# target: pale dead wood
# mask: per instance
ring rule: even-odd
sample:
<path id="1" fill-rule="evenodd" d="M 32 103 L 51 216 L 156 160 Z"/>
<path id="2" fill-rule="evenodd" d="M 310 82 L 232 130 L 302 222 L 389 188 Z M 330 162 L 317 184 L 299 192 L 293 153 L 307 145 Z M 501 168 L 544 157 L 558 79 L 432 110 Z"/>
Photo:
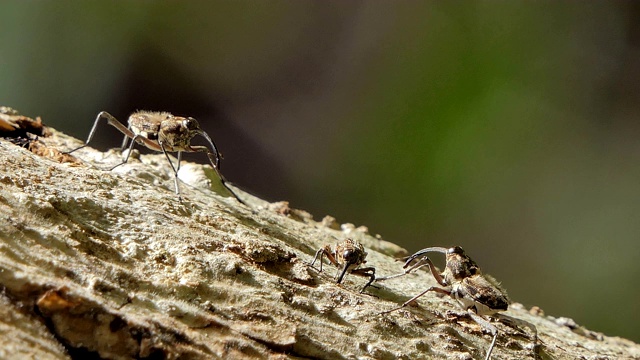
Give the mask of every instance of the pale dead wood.
<path id="1" fill-rule="evenodd" d="M 2 286 L 0 326 L 0 358 L 69 359 L 89 355 L 118 359 L 143 358 L 232 358 L 413 359 L 426 358 L 481 359 L 492 339 L 448 298 L 430 294 L 418 299 L 419 305 L 381 316 L 380 312 L 394 307 L 436 283 L 425 271 L 379 284 L 382 288 L 359 293 L 367 278 L 347 275 L 340 286 L 333 281 L 337 269 L 328 265 L 320 275 L 307 266 L 317 249 L 350 236 L 365 245 L 368 263 L 382 276 L 400 272 L 403 264 L 393 259 L 406 253 L 398 246 L 369 235 L 365 229 L 346 224 L 340 228 L 330 217 L 318 222 L 305 212 L 289 208 L 285 203 L 270 204 L 238 190 L 239 195 L 253 207 L 246 207 L 224 192 L 211 166 L 185 163 L 181 171 L 183 203 L 174 194 L 171 170 L 163 154 L 144 155 L 110 172 L 98 170 L 120 161 L 117 152 L 104 153 L 88 148 L 77 152 L 83 163 L 62 163 L 54 149 L 69 150 L 82 143 L 52 130 L 37 155 L 1 139 L 0 145 L 0 282 Z M 542 345 L 534 347 L 526 329 L 493 322 L 499 331 L 494 359 L 599 359 L 640 358 L 640 346 L 628 340 L 603 335 L 578 326 L 565 319 L 554 319 L 515 305 L 505 313 L 536 325 Z M 57 160 L 47 157 L 47 148 Z"/>

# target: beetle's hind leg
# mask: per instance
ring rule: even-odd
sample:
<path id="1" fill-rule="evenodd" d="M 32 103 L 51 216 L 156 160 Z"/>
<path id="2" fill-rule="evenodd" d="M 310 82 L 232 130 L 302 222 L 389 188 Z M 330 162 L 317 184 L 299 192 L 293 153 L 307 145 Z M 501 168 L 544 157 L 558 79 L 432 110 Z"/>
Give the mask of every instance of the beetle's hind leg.
<path id="1" fill-rule="evenodd" d="M 181 194 L 179 185 L 178 172 L 180 168 L 182 154 L 181 150 L 177 152 L 177 167 L 175 166 L 174 165 L 170 158 L 166 149 L 163 142 L 160 142 L 160 146 L 162 151 L 169 163 L 173 171 L 174 175 L 175 192 L 181 202 Z"/>

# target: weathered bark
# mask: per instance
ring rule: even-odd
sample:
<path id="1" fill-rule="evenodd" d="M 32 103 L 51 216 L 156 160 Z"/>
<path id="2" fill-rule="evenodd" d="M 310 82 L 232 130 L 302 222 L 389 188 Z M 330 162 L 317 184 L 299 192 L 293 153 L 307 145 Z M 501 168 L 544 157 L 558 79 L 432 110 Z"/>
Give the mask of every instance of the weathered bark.
<path id="1" fill-rule="evenodd" d="M 289 209 L 286 203 L 270 204 L 238 190 L 239 195 L 252 206 L 246 207 L 224 192 L 209 166 L 184 163 L 182 171 L 182 203 L 174 193 L 171 171 L 163 155 L 143 155 L 112 171 L 99 170 L 120 161 L 118 152 L 103 153 L 89 148 L 74 153 L 83 163 L 63 162 L 55 149 L 64 151 L 78 146 L 81 142 L 54 131 L 52 137 L 41 138 L 40 156 L 2 139 L 0 143 L 0 278 L 0 358 L 66 359 L 90 355 L 102 358 L 320 358 L 343 359 L 360 358 L 391 359 L 445 358 L 454 359 L 482 358 L 492 338 L 447 298 L 427 293 L 416 306 L 379 316 L 380 312 L 392 308 L 435 283 L 425 271 L 386 282 L 364 294 L 357 293 L 367 279 L 348 275 L 343 284 L 337 285 L 332 278 L 337 269 L 327 266 L 321 275 L 306 266 L 318 248 L 349 236 L 364 244 L 369 253 L 367 265 L 375 266 L 380 276 L 401 272 L 401 263 L 393 259 L 404 254 L 404 249 L 368 234 L 366 229 L 346 224 L 340 226 L 328 217 L 317 223 L 304 211 Z M 539 346 L 535 346 L 529 329 L 495 321 L 499 334 L 494 354 L 495 359 L 552 358 L 640 358 L 640 346 L 630 341 L 586 330 L 565 319 L 555 319 L 514 304 L 506 314 L 535 324 L 539 333 Z"/>

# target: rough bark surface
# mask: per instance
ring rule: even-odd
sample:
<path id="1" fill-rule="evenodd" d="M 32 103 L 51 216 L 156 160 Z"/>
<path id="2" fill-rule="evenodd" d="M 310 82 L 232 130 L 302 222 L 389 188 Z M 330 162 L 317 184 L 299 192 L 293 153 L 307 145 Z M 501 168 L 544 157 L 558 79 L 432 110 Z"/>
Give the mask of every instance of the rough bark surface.
<path id="1" fill-rule="evenodd" d="M 121 161 L 117 151 L 101 152 L 87 148 L 74 153 L 82 162 L 56 152 L 75 148 L 82 142 L 54 131 L 32 147 L 38 154 L 5 140 L 0 140 L 0 287 L 0 358 L 66 359 L 81 358 L 131 359 L 136 358 L 209 358 L 418 359 L 423 358 L 472 359 L 483 358 L 491 338 L 450 299 L 430 293 L 418 300 L 419 305 L 379 315 L 436 283 L 426 271 L 381 283 L 380 288 L 358 293 L 367 279 L 348 275 L 341 285 L 334 283 L 335 268 L 327 265 L 321 274 L 306 266 L 318 248 L 350 237 L 362 243 L 369 253 L 367 265 L 375 266 L 379 275 L 395 274 L 403 269 L 395 258 L 406 254 L 402 248 L 369 234 L 364 227 L 336 223 L 330 216 L 316 222 L 307 212 L 289 208 L 286 203 L 271 204 L 237 190 L 250 207 L 242 205 L 224 191 L 210 166 L 185 163 L 181 169 L 182 203 L 174 193 L 170 166 L 162 154 L 142 155 L 111 171 L 100 170 Z M 536 325 L 540 337 L 536 347 L 530 328 L 494 321 L 499 332 L 493 359 L 605 359 L 640 358 L 640 346 L 630 341 L 590 331 L 565 318 L 546 317 L 539 309 L 528 310 L 515 303 L 506 314 Z"/>

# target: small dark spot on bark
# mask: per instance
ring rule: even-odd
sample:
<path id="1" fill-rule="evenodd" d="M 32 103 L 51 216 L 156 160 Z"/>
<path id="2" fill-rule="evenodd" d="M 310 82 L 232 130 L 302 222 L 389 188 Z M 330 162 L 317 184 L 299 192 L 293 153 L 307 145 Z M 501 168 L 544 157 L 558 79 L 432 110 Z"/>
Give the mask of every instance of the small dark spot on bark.
<path id="1" fill-rule="evenodd" d="M 109 327 L 111 332 L 115 332 L 121 329 L 126 326 L 126 322 L 121 319 L 120 317 L 116 317 L 110 322 Z"/>

